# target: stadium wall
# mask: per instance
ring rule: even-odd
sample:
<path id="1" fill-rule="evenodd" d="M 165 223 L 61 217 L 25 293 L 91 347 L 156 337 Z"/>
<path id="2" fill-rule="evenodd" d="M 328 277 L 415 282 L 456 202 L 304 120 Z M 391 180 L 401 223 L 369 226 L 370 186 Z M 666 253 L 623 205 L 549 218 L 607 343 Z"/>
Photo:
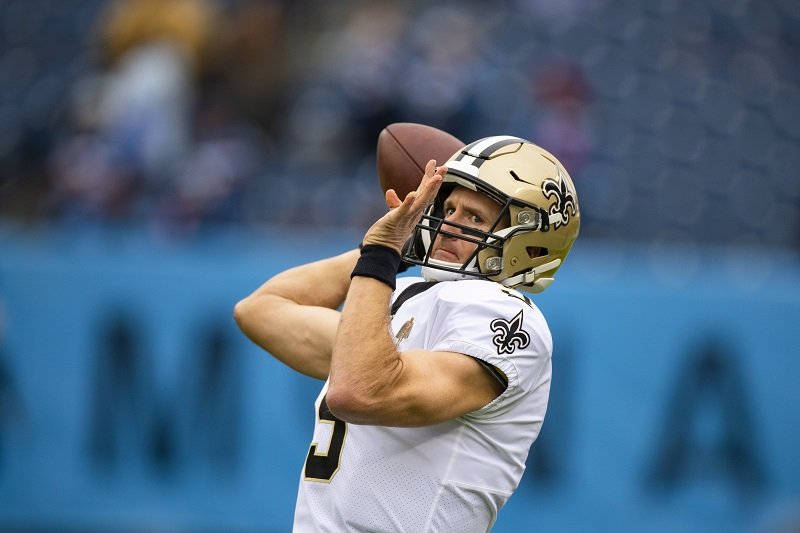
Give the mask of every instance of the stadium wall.
<path id="1" fill-rule="evenodd" d="M 358 241 L 360 235 L 288 233 L 277 229 L 243 235 L 226 232 L 181 241 L 124 230 L 33 232 L 4 228 L 0 244 L 0 529 L 51 530 L 290 531 L 299 472 L 312 434 L 313 401 L 321 383 L 293 373 L 245 340 L 231 318 L 234 303 L 283 268 L 345 250 Z M 533 299 L 548 317 L 555 340 L 553 393 L 547 419 L 520 488 L 506 507 L 494 531 L 766 531 L 800 524 L 800 353 L 800 263 L 795 255 L 723 248 L 635 247 L 580 241 L 551 289 Z"/>

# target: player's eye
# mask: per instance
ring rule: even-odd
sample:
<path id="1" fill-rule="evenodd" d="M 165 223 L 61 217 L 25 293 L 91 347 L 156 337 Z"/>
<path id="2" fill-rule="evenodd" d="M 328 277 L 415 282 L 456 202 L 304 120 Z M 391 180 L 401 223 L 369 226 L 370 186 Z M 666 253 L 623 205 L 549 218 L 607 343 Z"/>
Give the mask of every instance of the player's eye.
<path id="1" fill-rule="evenodd" d="M 483 224 L 483 220 L 480 216 L 476 215 L 473 215 L 471 218 L 472 223 L 479 225 Z"/>
<path id="2" fill-rule="evenodd" d="M 455 211 L 455 209 L 451 207 L 445 207 L 444 211 L 446 216 L 451 216 Z"/>

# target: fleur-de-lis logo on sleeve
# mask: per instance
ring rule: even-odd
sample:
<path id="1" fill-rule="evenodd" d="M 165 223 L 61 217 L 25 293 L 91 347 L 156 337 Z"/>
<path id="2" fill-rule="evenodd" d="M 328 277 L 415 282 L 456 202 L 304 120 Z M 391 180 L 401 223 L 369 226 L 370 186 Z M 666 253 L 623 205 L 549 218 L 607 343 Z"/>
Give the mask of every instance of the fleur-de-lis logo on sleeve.
<path id="1" fill-rule="evenodd" d="M 517 348 L 524 349 L 530 344 L 530 336 L 526 331 L 522 329 L 523 317 L 523 312 L 521 309 L 515 317 L 508 321 L 501 318 L 494 319 L 490 324 L 490 328 L 495 334 L 493 338 L 493 342 L 498 350 L 498 354 L 512 354 Z"/>

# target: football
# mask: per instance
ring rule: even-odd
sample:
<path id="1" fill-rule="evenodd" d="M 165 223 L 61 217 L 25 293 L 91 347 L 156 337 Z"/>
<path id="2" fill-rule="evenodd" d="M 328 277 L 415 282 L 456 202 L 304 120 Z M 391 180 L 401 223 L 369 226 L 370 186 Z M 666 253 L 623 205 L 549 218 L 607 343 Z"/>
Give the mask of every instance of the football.
<path id="1" fill-rule="evenodd" d="M 381 187 L 384 193 L 389 189 L 394 189 L 401 200 L 410 192 L 417 189 L 423 175 L 426 164 L 431 159 L 435 159 L 438 165 L 442 165 L 465 145 L 461 140 L 442 130 L 426 125 L 414 123 L 394 123 L 385 127 L 378 136 L 377 149 L 377 170 Z"/>

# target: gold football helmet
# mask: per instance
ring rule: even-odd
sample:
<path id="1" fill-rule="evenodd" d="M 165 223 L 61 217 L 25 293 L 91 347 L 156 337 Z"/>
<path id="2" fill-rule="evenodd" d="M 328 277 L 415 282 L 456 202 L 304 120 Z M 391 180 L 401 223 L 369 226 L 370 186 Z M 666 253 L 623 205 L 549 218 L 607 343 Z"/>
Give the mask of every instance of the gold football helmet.
<path id="1" fill-rule="evenodd" d="M 463 148 L 444 164 L 448 169 L 436 199 L 426 210 L 403 251 L 403 260 L 423 267 L 423 277 L 434 280 L 469 278 L 487 278 L 503 285 L 533 292 L 540 292 L 549 286 L 579 234 L 580 214 L 575 188 L 565 168 L 552 154 L 527 140 L 510 136 L 495 136 L 478 140 Z M 503 207 L 488 233 L 445 220 L 443 203 L 455 186 L 461 186 L 486 195 Z M 476 245 L 476 250 L 463 265 L 430 258 L 432 244 L 439 234 L 465 240 Z"/>

